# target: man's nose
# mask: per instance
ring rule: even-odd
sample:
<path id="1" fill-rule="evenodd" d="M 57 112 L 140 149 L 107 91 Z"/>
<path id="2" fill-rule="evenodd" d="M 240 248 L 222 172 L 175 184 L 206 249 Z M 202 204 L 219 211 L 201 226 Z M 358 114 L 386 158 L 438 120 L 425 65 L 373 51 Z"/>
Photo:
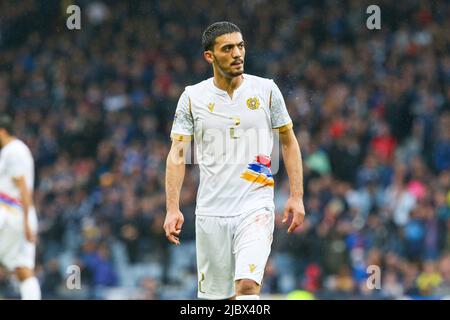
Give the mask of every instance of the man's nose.
<path id="1" fill-rule="evenodd" d="M 236 46 L 235 46 L 232 51 L 232 56 L 233 58 L 237 58 L 241 57 L 241 53 L 238 47 Z"/>

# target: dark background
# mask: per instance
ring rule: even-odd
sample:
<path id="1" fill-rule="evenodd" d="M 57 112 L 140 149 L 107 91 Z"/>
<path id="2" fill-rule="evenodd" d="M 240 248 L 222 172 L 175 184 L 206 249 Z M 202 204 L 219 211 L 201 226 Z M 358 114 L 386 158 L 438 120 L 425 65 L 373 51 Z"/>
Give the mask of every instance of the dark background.
<path id="1" fill-rule="evenodd" d="M 274 79 L 284 95 L 303 154 L 307 223 L 293 235 L 288 236 L 280 217 L 290 190 L 284 168 L 275 176 L 277 216 L 273 248 L 264 279 L 263 297 L 281 299 L 312 296 L 318 299 L 394 299 L 398 298 L 439 299 L 450 293 L 450 1 L 250 1 L 7 1 L 0 2 L 0 112 L 13 115 L 15 133 L 30 146 L 36 161 L 35 201 L 40 219 L 37 270 L 44 298 L 111 299 L 195 299 L 197 286 L 194 234 L 195 191 L 198 183 L 198 167 L 188 167 L 181 200 L 185 221 L 180 248 L 169 246 L 162 229 L 165 212 L 164 178 L 165 162 L 170 145 L 169 134 L 176 103 L 184 87 L 212 76 L 211 67 L 202 59 L 201 34 L 210 23 L 229 19 L 241 28 L 247 45 L 246 73 Z M 18 298 L 16 283 L 0 268 L 0 298 Z M 82 290 L 66 289 L 67 266 L 74 264 L 81 266 Z M 73 3 L 81 8 L 81 30 L 66 29 L 66 7 Z M 366 29 L 366 8 L 373 3 L 381 8 L 381 30 Z M 368 265 L 381 267 L 381 290 L 369 290 L 366 284 Z"/>

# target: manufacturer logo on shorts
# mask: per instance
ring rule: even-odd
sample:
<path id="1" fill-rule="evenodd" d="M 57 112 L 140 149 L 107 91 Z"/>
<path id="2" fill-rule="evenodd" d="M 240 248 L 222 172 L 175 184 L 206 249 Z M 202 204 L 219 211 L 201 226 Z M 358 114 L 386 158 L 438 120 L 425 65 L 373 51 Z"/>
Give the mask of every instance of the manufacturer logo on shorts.
<path id="1" fill-rule="evenodd" d="M 256 267 L 256 265 L 254 264 L 250 264 L 249 267 L 251 273 L 253 273 L 255 271 Z"/>

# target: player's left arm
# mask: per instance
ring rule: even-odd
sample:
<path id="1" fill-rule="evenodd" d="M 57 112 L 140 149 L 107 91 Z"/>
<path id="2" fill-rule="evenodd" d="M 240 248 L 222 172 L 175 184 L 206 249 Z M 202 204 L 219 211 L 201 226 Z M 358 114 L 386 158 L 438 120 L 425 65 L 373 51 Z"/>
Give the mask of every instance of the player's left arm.
<path id="1" fill-rule="evenodd" d="M 290 195 L 285 207 L 283 219 L 283 223 L 287 222 L 291 214 L 292 216 L 292 221 L 288 229 L 288 233 L 292 232 L 304 222 L 305 210 L 303 200 L 303 171 L 301 153 L 299 145 L 291 124 L 284 130 L 279 131 L 280 140 L 282 145 L 282 151 L 284 164 L 289 178 L 290 190 Z"/>
<path id="2" fill-rule="evenodd" d="M 29 209 L 32 204 L 32 196 L 26 184 L 25 177 L 23 176 L 13 177 L 13 180 L 20 193 L 20 199 L 22 206 L 24 218 L 24 230 L 26 239 L 31 242 L 35 242 L 35 236 L 32 231 L 29 224 Z"/>
<path id="3" fill-rule="evenodd" d="M 288 220 L 290 215 L 292 215 L 292 221 L 288 229 L 288 233 L 292 232 L 303 223 L 305 212 L 303 201 L 303 172 L 301 154 L 300 148 L 294 132 L 292 128 L 293 124 L 288 112 L 282 93 L 276 84 L 272 81 L 270 84 L 270 89 L 269 104 L 272 128 L 278 131 L 282 147 L 283 160 L 289 178 L 290 190 L 290 196 L 285 206 L 283 220 L 284 224 Z"/>

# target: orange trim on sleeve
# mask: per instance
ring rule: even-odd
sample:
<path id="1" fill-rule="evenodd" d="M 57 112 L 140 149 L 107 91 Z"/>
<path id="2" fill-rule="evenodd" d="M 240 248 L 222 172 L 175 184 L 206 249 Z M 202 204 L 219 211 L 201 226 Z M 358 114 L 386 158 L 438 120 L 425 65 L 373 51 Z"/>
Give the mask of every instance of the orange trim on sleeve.
<path id="1" fill-rule="evenodd" d="M 277 128 L 273 128 L 276 129 L 280 132 L 278 133 L 282 133 L 292 128 L 293 128 L 293 123 L 291 122 L 287 124 Z"/>
<path id="2" fill-rule="evenodd" d="M 172 133 L 171 136 L 171 137 L 173 140 L 182 141 L 192 141 L 193 136 L 191 135 L 184 135 Z"/>

